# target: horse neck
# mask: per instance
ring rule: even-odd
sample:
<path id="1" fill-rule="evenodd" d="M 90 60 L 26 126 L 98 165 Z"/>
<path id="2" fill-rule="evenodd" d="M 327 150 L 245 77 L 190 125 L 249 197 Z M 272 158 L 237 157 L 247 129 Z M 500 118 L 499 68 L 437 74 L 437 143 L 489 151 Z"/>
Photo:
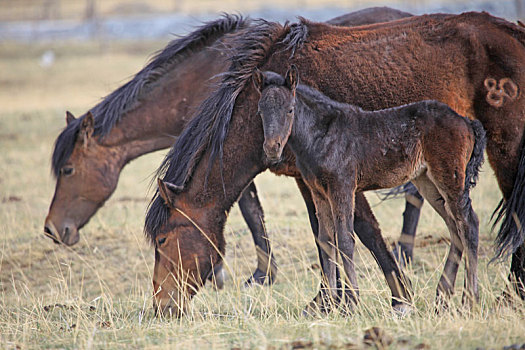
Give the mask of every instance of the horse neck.
<path id="1" fill-rule="evenodd" d="M 184 193 L 185 204 L 194 209 L 202 208 L 205 213 L 203 222 L 198 224 L 208 228 L 211 232 L 219 237 L 219 242 L 223 237 L 223 230 L 226 217 L 232 206 L 238 199 L 243 191 L 258 174 L 267 168 L 262 148 L 264 137 L 260 120 L 256 115 L 257 95 L 252 93 L 248 102 L 245 97 L 245 93 L 241 93 L 237 100 L 236 106 L 241 106 L 235 108 L 223 148 L 222 173 L 219 158 L 215 161 L 206 183 L 209 149 L 203 156 L 193 173 Z"/>
<path id="2" fill-rule="evenodd" d="M 321 137 L 326 131 L 331 121 L 344 113 L 343 109 L 352 108 L 352 106 L 341 104 L 331 100 L 326 96 L 322 94 L 318 91 L 300 84 L 297 90 L 296 99 L 296 107 L 294 115 L 294 119 L 291 133 L 289 143 L 294 153 L 301 153 L 308 150 L 309 146 L 317 137 Z"/>
<path id="3" fill-rule="evenodd" d="M 204 98 L 211 92 L 213 85 L 212 78 L 227 68 L 223 58 L 223 52 L 212 47 L 192 54 L 168 70 L 156 81 L 146 88 L 140 97 L 135 108 L 121 116 L 120 120 L 106 136 L 100 141 L 104 146 L 118 149 L 124 160 L 124 164 L 140 156 L 151 152 L 170 147 L 180 133 Z"/>

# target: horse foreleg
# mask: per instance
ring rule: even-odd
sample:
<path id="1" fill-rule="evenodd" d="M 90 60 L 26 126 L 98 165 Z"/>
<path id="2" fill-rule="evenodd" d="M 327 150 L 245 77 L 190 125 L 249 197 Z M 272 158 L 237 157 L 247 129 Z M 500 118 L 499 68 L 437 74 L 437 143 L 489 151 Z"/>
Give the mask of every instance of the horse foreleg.
<path id="1" fill-rule="evenodd" d="M 319 223 L 317 219 L 315 205 L 313 201 L 312 195 L 310 190 L 302 178 L 295 178 L 296 182 L 304 201 L 306 206 L 310 224 L 315 241 L 318 253 L 319 261 L 321 266 L 321 270 L 324 271 L 323 264 L 322 253 L 321 248 L 318 241 L 319 231 Z M 339 268 L 336 268 L 336 276 L 337 290 L 340 290 L 342 283 L 340 276 Z M 321 279 L 321 283 L 320 290 L 327 290 L 328 286 L 325 285 L 325 279 Z M 338 299 L 340 296 L 338 294 Z"/>
<path id="2" fill-rule="evenodd" d="M 332 305 L 338 303 L 339 295 L 337 284 L 336 249 L 333 234 L 334 230 L 332 217 L 329 203 L 318 195 L 312 194 L 316 209 L 316 212 L 319 224 L 319 233 L 316 241 L 320 250 L 322 274 L 323 281 L 318 294 L 314 299 L 305 309 L 303 313 L 307 315 L 314 314 L 319 311 L 324 313 L 330 311 Z"/>
<path id="3" fill-rule="evenodd" d="M 356 272 L 355 273 L 354 256 L 355 243 L 354 234 L 354 207 L 355 185 L 342 186 L 338 183 L 332 185 L 329 191 L 329 197 L 336 234 L 336 248 L 341 257 L 344 269 L 349 282 L 348 286 L 345 290 L 345 304 L 351 312 L 354 305 L 358 303 L 359 291 Z"/>
<path id="4" fill-rule="evenodd" d="M 273 284 L 277 273 L 277 265 L 272 253 L 269 238 L 266 231 L 264 223 L 264 213 L 257 194 L 256 186 L 252 181 L 243 192 L 239 200 L 239 207 L 252 235 L 255 244 L 257 256 L 257 268 L 249 279 L 245 282 L 245 286 L 249 286 L 255 284 Z"/>

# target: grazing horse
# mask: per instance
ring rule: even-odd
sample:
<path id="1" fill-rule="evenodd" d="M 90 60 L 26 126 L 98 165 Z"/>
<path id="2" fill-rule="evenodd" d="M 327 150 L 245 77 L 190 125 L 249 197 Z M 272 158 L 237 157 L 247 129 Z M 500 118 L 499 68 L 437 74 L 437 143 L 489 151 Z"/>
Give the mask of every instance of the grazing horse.
<path id="1" fill-rule="evenodd" d="M 229 71 L 224 73 L 219 88 L 206 99 L 169 152 L 159 170 L 161 185 L 152 200 L 146 216 L 145 232 L 155 245 L 155 265 L 153 281 L 155 293 L 154 304 L 157 311 L 179 314 L 184 310 L 190 297 L 197 292 L 203 282 L 201 277 L 221 261 L 225 247 L 223 230 L 228 211 L 243 190 L 256 175 L 268 168 L 300 179 L 293 155 L 286 147 L 282 162 L 276 165 L 268 163 L 262 151 L 263 133 L 260 118 L 256 117 L 258 93 L 250 82 L 254 69 L 269 70 L 284 74 L 283 69 L 293 63 L 300 69 L 302 81 L 335 100 L 356 105 L 366 110 L 377 110 L 432 98 L 449 105 L 460 114 L 479 120 L 487 131 L 487 153 L 505 199 L 522 196 L 522 185 L 513 192 L 513 184 L 525 181 L 518 169 L 522 153 L 521 142 L 523 133 L 525 101 L 520 92 L 520 87 L 525 85 L 525 31 L 517 26 L 484 13 L 465 13 L 460 15 L 426 15 L 357 28 L 342 28 L 303 20 L 291 26 L 262 21 L 237 34 Z M 355 232 L 360 237 L 370 237 L 369 232 L 373 232 L 375 238 L 363 241 L 366 246 L 378 247 L 381 243 L 378 225 L 363 195 L 356 192 Z M 511 242 L 502 247 L 513 252 L 521 243 L 518 231 L 506 232 Z M 512 274 L 521 281 L 525 271 L 512 269 Z M 382 270 L 388 277 L 396 273 L 385 265 Z M 311 195 L 307 188 L 299 186 L 304 197 Z M 311 205 L 308 212 L 315 223 L 315 210 Z M 494 86 L 489 78 L 499 83 Z M 515 257 L 522 258 L 517 250 Z M 449 282 L 454 286 L 454 276 Z"/>
<path id="2" fill-rule="evenodd" d="M 254 71 L 254 85 L 261 94 L 257 113 L 262 119 L 264 138 L 263 149 L 270 162 L 279 162 L 284 148 L 288 143 L 296 159 L 296 164 L 313 196 L 319 224 L 319 240 L 322 250 L 323 271 L 333 298 L 337 297 L 335 266 L 338 251 L 349 281 L 348 301 L 357 302 L 358 288 L 353 259 L 354 249 L 354 204 L 356 192 L 394 187 L 412 181 L 446 223 L 451 237 L 451 243 L 444 271 L 439 282 L 437 295 L 451 295 L 454 287 L 450 283 L 454 278 L 453 266 L 460 262 L 464 249 L 467 255 L 464 300 L 476 301 L 478 297 L 477 274 L 477 256 L 479 221 L 471 205 L 469 191 L 475 184 L 482 161 L 485 144 L 485 133 L 480 122 L 461 117 L 445 104 L 435 101 L 423 101 L 379 111 L 364 111 L 359 107 L 334 101 L 311 87 L 298 84 L 298 71 L 293 65 L 283 77 L 273 72 Z"/>
<path id="3" fill-rule="evenodd" d="M 114 192 L 122 169 L 130 161 L 145 154 L 171 146 L 191 117 L 193 111 L 212 90 L 211 78 L 228 68 L 223 49 L 229 45 L 227 36 L 249 26 L 250 21 L 241 17 L 226 15 L 220 19 L 206 24 L 184 37 L 174 40 L 130 81 L 109 95 L 86 114 L 77 119 L 70 112 L 66 114 L 67 126 L 57 138 L 52 160 L 53 172 L 57 180 L 55 192 L 45 223 L 45 232 L 57 241 L 73 246 L 79 239 L 79 231 Z M 272 283 L 277 273 L 275 261 L 272 256 L 270 244 L 264 226 L 264 215 L 253 183 L 248 186 L 239 199 L 240 210 L 250 229 L 256 246 L 257 256 L 257 268 L 246 283 Z M 338 17 L 328 22 L 345 26 L 386 21 L 406 17 L 411 15 L 388 7 L 368 8 Z"/>

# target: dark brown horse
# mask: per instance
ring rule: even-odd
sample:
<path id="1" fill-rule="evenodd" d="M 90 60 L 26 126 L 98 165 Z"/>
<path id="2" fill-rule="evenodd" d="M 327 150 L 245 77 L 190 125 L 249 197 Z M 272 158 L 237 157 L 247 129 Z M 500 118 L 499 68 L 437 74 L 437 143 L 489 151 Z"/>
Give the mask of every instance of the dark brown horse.
<path id="1" fill-rule="evenodd" d="M 463 300 L 473 302 L 478 299 L 477 273 L 477 256 L 479 221 L 471 205 L 469 191 L 475 184 L 481 164 L 486 141 L 481 122 L 459 116 L 445 104 L 435 101 L 424 101 L 377 111 L 364 111 L 359 107 L 334 101 L 313 88 L 298 84 L 298 71 L 293 65 L 283 77 L 273 72 L 254 71 L 254 84 L 261 95 L 257 113 L 262 119 L 264 135 L 263 149 L 270 162 L 279 162 L 284 148 L 288 143 L 295 156 L 297 166 L 313 197 L 320 227 L 318 240 L 323 248 L 322 257 L 325 278 L 332 289 L 332 297 L 337 296 L 335 264 L 338 252 L 349 280 L 349 301 L 357 302 L 358 288 L 353 259 L 354 249 L 354 201 L 356 192 L 394 187 L 411 180 L 449 227 L 451 244 L 444 271 L 438 286 L 438 297 L 443 294 L 451 295 L 454 287 L 449 282 L 454 281 L 462 254 L 466 250 L 466 289 Z"/>
<path id="2" fill-rule="evenodd" d="M 519 185 L 513 193 L 513 184 L 524 180 L 517 171 L 520 160 L 525 100 L 518 90 L 525 82 L 525 73 L 521 67 L 525 62 L 525 32 L 517 26 L 484 13 L 467 13 L 460 15 L 434 15 L 415 17 L 394 22 L 349 29 L 305 21 L 289 26 L 268 22 L 261 22 L 240 35 L 229 72 L 224 75 L 219 89 L 206 99 L 199 109 L 199 113 L 187 126 L 166 158 L 160 170 L 163 182 L 147 213 L 145 231 L 157 247 L 154 276 L 155 304 L 159 310 L 182 311 L 189 297 L 197 291 L 206 273 L 221 260 L 225 247 L 223 229 L 227 213 L 238 196 L 257 174 L 270 166 L 262 153 L 263 132 L 260 120 L 256 115 L 258 94 L 249 82 L 253 71 L 256 67 L 281 73 L 292 62 L 301 70 L 303 81 L 333 99 L 357 105 L 368 110 L 380 109 L 431 98 L 446 103 L 458 112 L 481 121 L 487 132 L 487 152 L 507 204 L 513 198 L 522 196 Z M 357 193 L 356 198 L 355 233 L 368 231 L 377 232 L 378 228 L 364 198 Z M 287 150 L 282 161 L 272 170 L 298 177 L 293 157 Z M 521 242 L 517 230 L 507 233 L 511 244 L 501 246 L 512 252 Z M 364 245 L 377 246 L 381 240 L 369 240 Z M 514 270 L 515 277 L 522 278 L 524 271 Z M 189 284 L 182 283 L 181 278 L 188 278 Z M 302 186 L 302 195 L 310 195 Z"/>
<path id="3" fill-rule="evenodd" d="M 45 232 L 64 244 L 73 245 L 79 240 L 79 231 L 114 192 L 122 169 L 129 162 L 142 155 L 171 146 L 204 96 L 211 92 L 213 76 L 227 69 L 223 51 L 228 44 L 227 35 L 249 26 L 250 21 L 238 16 L 225 16 L 220 19 L 206 24 L 184 37 L 173 41 L 130 81 L 112 93 L 82 117 L 75 119 L 72 114 L 67 113 L 67 126 L 57 138 L 53 155 L 53 172 L 57 179 L 55 192 L 45 223 Z M 257 283 L 272 282 L 276 274 L 275 260 L 271 258 L 271 248 L 263 224 L 264 216 L 254 184 L 250 184 L 239 200 L 239 206 L 253 236 L 257 253 L 257 268 L 247 283 Z M 337 17 L 334 21 L 339 25 L 377 22 L 405 17 L 410 15 L 390 8 L 371 8 Z"/>

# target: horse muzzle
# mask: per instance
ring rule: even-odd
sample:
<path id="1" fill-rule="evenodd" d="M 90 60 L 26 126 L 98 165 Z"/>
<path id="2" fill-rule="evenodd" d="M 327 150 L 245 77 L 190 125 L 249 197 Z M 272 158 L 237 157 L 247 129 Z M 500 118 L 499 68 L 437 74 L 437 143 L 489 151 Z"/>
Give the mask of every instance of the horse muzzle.
<path id="1" fill-rule="evenodd" d="M 153 303 L 153 307 L 155 312 L 155 317 L 177 318 L 181 318 L 184 313 L 184 308 L 178 305 L 170 298 L 166 299 L 154 299 Z"/>
<path id="2" fill-rule="evenodd" d="M 79 242 L 79 234 L 78 230 L 76 226 L 72 224 L 65 224 L 63 228 L 61 234 L 57 229 L 53 222 L 49 219 L 46 219 L 44 230 L 45 235 L 53 240 L 54 244 L 60 244 L 62 243 L 68 246 L 71 246 Z"/>

